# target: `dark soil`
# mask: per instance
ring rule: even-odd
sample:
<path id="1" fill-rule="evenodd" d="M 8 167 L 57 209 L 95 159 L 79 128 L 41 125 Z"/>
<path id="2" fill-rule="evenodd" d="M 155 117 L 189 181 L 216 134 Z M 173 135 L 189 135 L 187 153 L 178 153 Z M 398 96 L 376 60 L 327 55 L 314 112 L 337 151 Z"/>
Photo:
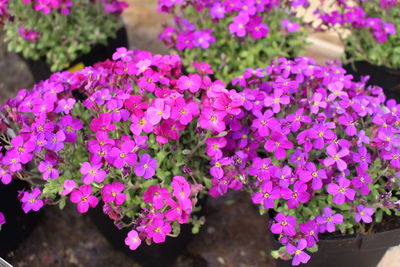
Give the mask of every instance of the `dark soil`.
<path id="1" fill-rule="evenodd" d="M 398 216 L 393 215 L 389 216 L 388 215 L 384 215 L 381 223 L 377 224 L 376 223 L 373 227 L 373 230 L 375 233 L 387 231 L 396 229 L 400 228 L 400 217 Z"/>

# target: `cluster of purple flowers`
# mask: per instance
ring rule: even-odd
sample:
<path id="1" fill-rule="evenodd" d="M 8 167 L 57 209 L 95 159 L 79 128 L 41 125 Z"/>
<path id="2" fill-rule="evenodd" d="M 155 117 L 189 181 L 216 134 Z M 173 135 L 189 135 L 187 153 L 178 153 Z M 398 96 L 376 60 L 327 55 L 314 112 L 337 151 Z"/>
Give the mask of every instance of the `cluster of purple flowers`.
<path id="1" fill-rule="evenodd" d="M 5 184 L 11 183 L 12 177 L 32 181 L 35 186 L 31 191 L 23 192 L 20 198 L 24 212 L 40 210 L 45 204 L 68 198 L 76 204 L 79 212 L 84 213 L 98 205 L 100 200 L 104 202 L 103 211 L 121 227 L 122 219 L 127 216 L 132 220 L 133 229 L 125 243 L 133 249 L 144 240 L 164 242 L 166 235 L 171 234 L 173 224 L 188 223 L 199 192 L 203 187 L 202 183 L 189 184 L 184 176 L 187 172 L 180 170 L 171 178 L 157 175 L 155 171 L 175 169 L 180 162 L 165 163 L 173 159 L 158 158 L 163 149 L 180 140 L 182 134 L 188 135 L 194 122 L 198 132 L 216 129 L 221 132 L 225 128 L 223 120 L 230 113 L 237 113 L 238 109 L 232 110 L 241 103 L 239 94 L 225 89 L 222 82 L 214 82 L 206 75 L 213 72 L 206 63 L 195 63 L 198 73 L 182 75 L 180 56 L 170 55 L 162 56 L 140 51 L 130 51 L 120 47 L 113 56 L 114 61 L 106 61 L 73 73 L 67 72 L 56 73 L 49 79 L 34 86 L 32 91 L 22 90 L 2 108 L 8 120 L 1 120 L 0 127 L 6 151 L 0 154 L 0 180 Z M 8 126 L 14 129 L 19 133 L 10 139 L 5 135 Z M 40 182 L 30 174 L 36 172 L 41 178 Z M 144 187 L 140 185 L 148 180 L 154 181 Z M 222 102 L 213 102 L 217 96 Z M 37 167 L 37 171 L 31 169 L 32 164 Z M 231 105 L 232 109 L 226 110 L 226 105 Z M 189 144 L 195 146 L 195 141 Z M 194 177 L 189 170 L 189 176 Z M 143 204 L 138 203 L 138 198 Z"/>
<path id="2" fill-rule="evenodd" d="M 399 133 L 400 129 L 400 107 L 393 99 L 386 102 L 381 88 L 365 85 L 366 79 L 356 83 L 338 64 L 319 66 L 310 58 L 280 59 L 265 68 L 249 69 L 241 76 L 231 82 L 241 90 L 229 90 L 223 82 L 213 80 L 206 75 L 214 73 L 206 63 L 194 63 L 197 73 L 182 74 L 180 57 L 175 55 L 153 55 L 148 52 L 127 50 L 120 47 L 113 56 L 113 61 L 106 61 L 73 73 L 67 72 L 56 73 L 50 79 L 35 85 L 32 91 L 22 90 L 2 108 L 7 120 L 0 120 L 0 132 L 7 152 L 0 154 L 0 180 L 6 185 L 14 178 L 30 176 L 36 170 L 25 171 L 29 163 L 34 163 L 41 178 L 42 186 L 36 181 L 32 191 L 22 193 L 20 198 L 24 212 L 36 211 L 59 198 L 76 203 L 79 212 L 84 213 L 102 202 L 104 213 L 120 227 L 128 226 L 132 227 L 124 243 L 135 250 L 143 241 L 161 243 L 173 232 L 174 226 L 190 222 L 190 216 L 196 204 L 199 191 L 204 190 L 206 173 L 211 179 L 210 195 L 216 197 L 226 194 L 229 189 L 238 190 L 245 189 L 251 192 L 253 202 L 265 209 L 281 208 L 271 225 L 271 231 L 280 236 L 280 241 L 286 248 L 286 253 L 293 256 L 293 265 L 307 262 L 311 257 L 303 250 L 315 247 L 319 233 L 336 231 L 350 216 L 353 223 L 370 223 L 376 210 L 387 204 L 388 199 L 382 199 L 379 190 L 370 190 L 374 184 L 384 183 L 386 189 L 395 186 L 386 184 L 400 167 Z M 17 129 L 17 135 L 9 140 L 4 136 L 8 126 Z M 307 206 L 316 210 L 317 215 L 308 217 L 301 210 Z M 379 174 L 369 172 L 378 166 L 389 166 Z M 201 157 L 210 166 L 196 165 Z M 122 221 L 129 217 L 132 221 L 127 225 Z"/>
<path id="3" fill-rule="evenodd" d="M 287 7 L 288 5 L 295 8 L 301 6 L 308 6 L 308 0 L 284 1 L 279 1 L 263 0 L 259 1 L 251 0 L 213 0 L 189 1 L 185 0 L 179 1 L 163 0 L 159 0 L 159 11 L 174 14 L 176 27 L 167 26 L 159 37 L 169 46 L 173 46 L 179 50 L 190 49 L 194 47 L 198 47 L 206 49 L 217 40 L 213 35 L 213 28 L 203 29 L 197 29 L 198 25 L 193 24 L 188 18 L 181 15 L 185 9 L 192 8 L 197 12 L 205 12 L 207 17 L 214 24 L 219 23 L 223 23 L 223 20 L 229 19 L 229 24 L 228 29 L 231 34 L 241 38 L 249 36 L 255 39 L 265 38 L 269 32 L 269 28 L 264 19 L 273 8 L 283 6 Z M 288 19 L 282 20 L 282 25 L 287 32 L 294 32 L 298 30 L 299 26 L 296 22 L 291 22 Z M 176 12 L 177 7 L 181 8 L 180 12 Z"/>
<path id="4" fill-rule="evenodd" d="M 74 6 L 74 1 L 70 0 L 17 0 L 22 2 L 27 5 L 34 10 L 43 14 L 46 15 L 50 14 L 52 12 L 57 12 L 62 15 L 66 16 L 70 15 L 71 10 Z M 104 12 L 111 14 L 119 15 L 128 5 L 126 2 L 118 0 L 95 0 L 104 3 Z M 33 29 L 27 29 L 24 27 L 20 27 L 19 32 L 20 36 L 24 39 L 29 41 L 34 42 L 38 39 L 39 33 Z M 0 0 L 0 23 L 3 24 L 6 20 L 11 19 L 16 19 L 11 17 L 7 5 L 10 0 Z"/>
<path id="5" fill-rule="evenodd" d="M 297 58 L 293 61 L 281 58 L 265 69 L 249 69 L 240 77 L 233 80 L 233 84 L 239 84 L 243 88 L 238 102 L 229 102 L 219 106 L 225 107 L 227 115 L 221 123 L 221 128 L 213 128 L 217 132 L 225 131 L 225 135 L 208 139 L 206 152 L 212 159 L 210 173 L 213 178 L 213 186 L 210 191 L 210 195 L 217 196 L 225 194 L 228 188 L 237 190 L 243 187 L 248 188 L 253 192 L 252 198 L 254 203 L 261 204 L 263 209 L 272 209 L 277 207 L 286 207 L 286 211 L 291 215 L 290 210 L 301 209 L 310 205 L 322 211 L 321 205 L 313 203 L 314 198 L 324 202 L 326 207 L 321 215 L 305 219 L 301 216 L 294 216 L 278 213 L 271 227 L 272 232 L 280 235 L 280 240 L 286 247 L 286 252 L 293 255 L 293 265 L 307 262 L 309 257 L 302 249 L 314 247 L 320 233 L 337 231 L 337 225 L 344 223 L 344 216 L 340 213 L 352 214 L 352 222 L 371 222 L 375 208 L 385 207 L 379 193 L 371 193 L 372 186 L 377 183 L 383 183 L 382 190 L 400 166 L 398 145 L 400 141 L 397 135 L 400 131 L 400 107 L 393 99 L 384 104 L 385 97 L 381 88 L 365 85 L 366 81 L 354 82 L 351 75 L 346 75 L 345 70 L 334 64 L 323 66 L 316 65 L 311 58 Z M 386 171 L 377 175 L 372 167 L 377 160 L 383 166 L 388 166 Z M 335 205 L 347 205 L 339 209 L 339 213 L 334 210 Z M 215 99 L 214 106 L 225 99 L 219 97 Z M 219 121 L 218 112 L 215 117 L 215 123 Z M 329 200 L 333 196 L 333 207 Z"/>
<path id="6" fill-rule="evenodd" d="M 356 6 L 353 2 L 345 1 L 335 1 L 342 10 L 335 10 L 330 12 L 320 11 L 320 17 L 325 25 L 330 26 L 340 25 L 342 26 L 346 25 L 351 27 L 355 29 L 367 29 L 372 35 L 377 42 L 382 43 L 386 42 L 388 38 L 388 35 L 392 35 L 396 34 L 396 28 L 394 24 L 385 21 L 384 18 L 376 17 L 369 17 L 364 10 L 362 1 Z M 385 9 L 389 9 L 395 5 L 398 5 L 398 1 L 394 1 L 380 0 L 380 6 Z"/>
<path id="7" fill-rule="evenodd" d="M 58 12 L 66 16 L 69 16 L 71 8 L 73 8 L 74 4 L 72 0 L 21 0 L 25 4 L 32 4 L 32 8 L 36 11 L 45 14 L 50 14 L 53 10 Z M 108 13 L 121 13 L 128 4 L 124 2 L 119 0 L 96 0 L 105 3 L 104 11 Z M 5 6 L 8 0 L 3 0 Z"/>

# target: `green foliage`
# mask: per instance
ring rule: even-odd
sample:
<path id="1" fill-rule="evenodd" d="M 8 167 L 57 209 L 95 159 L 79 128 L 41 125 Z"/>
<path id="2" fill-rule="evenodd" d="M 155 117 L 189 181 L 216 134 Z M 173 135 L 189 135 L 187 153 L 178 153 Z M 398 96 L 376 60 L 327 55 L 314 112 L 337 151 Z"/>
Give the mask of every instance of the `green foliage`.
<path id="1" fill-rule="evenodd" d="M 103 8 L 104 4 L 99 1 L 81 0 L 73 0 L 74 5 L 71 9 L 71 13 L 67 16 L 54 11 L 49 14 L 45 14 L 33 10 L 32 4 L 25 4 L 19 0 L 17 1 L 9 1 L 8 9 L 13 19 L 6 21 L 4 26 L 5 34 L 5 40 L 8 44 L 8 50 L 20 53 L 26 58 L 37 60 L 41 59 L 46 61 L 51 67 L 52 71 L 62 70 L 70 67 L 70 63 L 83 54 L 90 52 L 91 47 L 98 43 L 102 44 L 106 44 L 108 37 L 115 37 L 115 33 L 122 24 L 116 16 L 104 12 Z M 39 32 L 39 38 L 35 43 L 24 39 L 20 36 L 19 31 L 20 27 L 24 27 Z"/>
<path id="2" fill-rule="evenodd" d="M 196 22 L 196 28 L 203 29 L 214 29 L 212 34 L 216 39 L 216 43 L 211 43 L 209 49 L 204 49 L 197 47 L 174 52 L 182 55 L 182 60 L 184 65 L 189 72 L 195 71 L 192 65 L 194 61 L 201 62 L 203 61 L 211 65 L 215 73 L 215 78 L 224 82 L 229 83 L 234 77 L 238 77 L 243 74 L 245 68 L 253 68 L 256 66 L 267 66 L 274 59 L 281 57 L 285 57 L 292 58 L 298 56 L 301 51 L 303 51 L 306 44 L 306 38 L 308 34 L 305 28 L 293 33 L 287 33 L 281 25 L 281 20 L 286 19 L 290 16 L 290 20 L 301 24 L 302 19 L 293 16 L 286 10 L 275 7 L 272 11 L 264 14 L 263 21 L 269 26 L 269 33 L 267 37 L 260 39 L 254 39 L 249 36 L 242 38 L 237 37 L 229 32 L 228 26 L 232 21 L 232 16 L 225 18 L 217 23 L 212 22 L 208 14 L 204 14 L 189 8 L 184 11 L 188 11 L 187 18 L 191 21 Z"/>

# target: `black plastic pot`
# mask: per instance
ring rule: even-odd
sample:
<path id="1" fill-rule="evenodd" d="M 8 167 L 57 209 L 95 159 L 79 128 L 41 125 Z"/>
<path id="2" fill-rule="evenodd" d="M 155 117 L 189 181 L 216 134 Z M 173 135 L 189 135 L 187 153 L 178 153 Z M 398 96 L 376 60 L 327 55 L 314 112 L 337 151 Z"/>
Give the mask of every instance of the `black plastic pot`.
<path id="1" fill-rule="evenodd" d="M 80 57 L 70 64 L 70 68 L 77 64 L 82 63 L 86 66 L 90 66 L 98 62 L 100 62 L 112 57 L 117 48 L 122 47 L 128 47 L 128 41 L 126 28 L 124 27 L 117 31 L 116 38 L 109 38 L 107 41 L 107 45 L 98 44 L 92 47 L 91 51 L 87 54 Z M 47 64 L 45 60 L 33 60 L 24 58 L 21 54 L 19 55 L 22 59 L 27 65 L 34 79 L 35 83 L 37 83 L 42 80 L 49 78 L 52 73 L 50 70 L 50 66 Z"/>
<path id="2" fill-rule="evenodd" d="M 112 220 L 107 217 L 103 212 L 100 204 L 96 208 L 89 211 L 89 215 L 93 222 L 113 247 L 123 252 L 145 267 L 168 267 L 173 265 L 178 257 L 184 253 L 187 246 L 194 236 L 192 233 L 192 224 L 185 224 L 181 225 L 181 231 L 178 237 L 167 237 L 164 243 L 148 245 L 142 242 L 142 244 L 136 250 L 132 251 L 125 244 L 125 239 L 128 233 L 132 229 L 126 228 L 121 230 L 117 229 Z M 206 199 L 202 199 L 200 204 L 203 208 L 206 201 Z M 201 217 L 202 211 L 198 212 L 194 214 Z"/>
<path id="3" fill-rule="evenodd" d="M 7 185 L 0 184 L 0 211 L 3 212 L 6 218 L 6 224 L 3 225 L 0 234 L 0 257 L 6 258 L 8 253 L 16 249 L 21 242 L 27 238 L 37 225 L 41 216 L 41 213 L 32 211 L 27 214 L 23 212 L 21 203 L 18 199 L 18 191 L 29 189 L 29 185 L 21 180 L 13 179 L 11 183 Z"/>
<path id="4" fill-rule="evenodd" d="M 359 80 L 363 76 L 369 75 L 370 78 L 367 84 L 370 85 L 377 85 L 383 88 L 384 92 L 388 99 L 395 99 L 398 103 L 400 100 L 400 70 L 392 70 L 387 68 L 383 66 L 379 66 L 373 65 L 365 61 L 357 61 L 354 65 L 348 64 L 344 66 L 348 73 L 353 75 L 355 78 L 355 80 Z"/>
<path id="5" fill-rule="evenodd" d="M 318 243 L 319 248 L 318 252 L 310 254 L 311 258 L 309 262 L 301 266 L 310 267 L 315 267 L 319 266 L 328 267 L 376 267 L 379 262 L 382 258 L 389 247 L 399 245 L 400 243 L 400 228 L 397 229 L 366 235 L 355 237 L 356 236 L 333 237 L 330 239 L 321 239 Z M 291 266 L 291 261 L 276 260 L 276 262 L 278 267 L 282 267 Z M 275 249 L 279 249 L 280 245 L 277 239 L 273 237 L 273 245 Z"/>

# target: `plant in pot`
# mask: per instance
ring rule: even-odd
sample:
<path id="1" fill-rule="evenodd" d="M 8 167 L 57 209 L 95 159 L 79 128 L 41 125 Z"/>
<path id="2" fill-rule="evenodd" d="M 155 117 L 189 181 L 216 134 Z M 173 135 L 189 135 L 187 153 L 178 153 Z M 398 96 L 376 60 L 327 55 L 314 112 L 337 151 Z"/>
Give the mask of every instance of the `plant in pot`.
<path id="1" fill-rule="evenodd" d="M 400 38 L 400 31 L 396 28 L 400 19 L 400 2 L 395 0 L 394 1 L 380 0 L 374 0 L 370 1 L 331 1 L 336 7 L 330 12 L 320 12 L 321 24 L 320 29 L 333 29 L 337 31 L 345 46 L 344 62 L 346 63 L 345 68 L 358 79 L 365 74 L 370 76 L 369 84 L 378 85 L 382 87 L 385 93 L 389 98 L 400 99 L 400 52 L 399 48 Z"/>
<path id="2" fill-rule="evenodd" d="M 208 173 L 217 171 L 208 164 L 211 156 L 220 155 L 219 144 L 225 134 L 225 125 L 230 119 L 229 115 L 236 115 L 243 100 L 235 91 L 228 91 L 220 81 L 213 81 L 206 75 L 211 71 L 206 63 L 198 64 L 199 70 L 187 76 L 182 74 L 180 57 L 176 55 L 153 55 L 148 52 L 119 50 L 113 55 L 114 61 L 108 61 L 71 73 L 67 71 L 53 74 L 49 79 L 36 84 L 32 91 L 22 90 L 3 107 L 9 124 L 16 131 L 16 138 L 6 139 L 6 149 L 0 165 L 5 175 L 29 181 L 33 189 L 24 192 L 21 200 L 25 212 L 36 211 L 44 205 L 59 205 L 61 209 L 70 201 L 75 203 L 79 213 L 93 212 L 94 221 L 110 241 L 119 241 L 142 265 L 151 266 L 157 264 L 170 265 L 188 242 L 191 229 L 186 223 L 193 223 L 193 232 L 197 232 L 204 219 L 197 213 L 202 199 L 212 183 Z M 226 106 L 230 106 L 231 110 L 225 110 Z"/>
<path id="3" fill-rule="evenodd" d="M 4 40 L 7 44 L 8 50 L 16 52 L 24 59 L 31 71 L 36 82 L 48 78 L 52 72 L 71 68 L 78 64 L 89 65 L 110 58 L 117 47 L 127 46 L 127 39 L 125 30 L 119 16 L 127 4 L 118 0 L 48 0 L 20 0 L 14 1 L 2 0 L 0 7 L 1 20 L 4 30 Z"/>
<path id="4" fill-rule="evenodd" d="M 305 24 L 300 16 L 296 16 L 298 6 L 308 7 L 308 1 L 279 1 L 229 0 L 195 1 L 183 0 L 177 1 L 159 0 L 159 11 L 170 14 L 174 19 L 173 26 L 167 25 L 159 38 L 170 48 L 181 56 L 186 69 L 193 70 L 192 61 L 204 61 L 211 65 L 216 72 L 215 77 L 220 80 L 227 82 L 233 78 L 240 75 L 244 68 L 249 68 L 270 62 L 274 58 L 283 57 L 295 57 L 302 51 L 306 43 L 307 34 L 306 29 L 298 30 Z"/>
<path id="5" fill-rule="evenodd" d="M 375 266 L 389 247 L 400 243 L 399 178 L 398 173 L 400 166 L 399 156 L 400 106 L 393 100 L 386 101 L 382 88 L 375 86 L 366 86 L 366 79 L 356 82 L 341 66 L 331 63 L 324 66 L 315 64 L 315 60 L 308 58 L 296 58 L 292 60 L 282 58 L 253 74 L 250 70 L 246 79 L 236 78 L 242 84 L 241 93 L 244 101 L 240 113 L 232 119 L 223 142 L 221 160 L 214 160 L 214 170 L 219 168 L 219 172 L 212 173 L 213 183 L 210 193 L 215 196 L 222 194 L 220 188 L 226 185 L 229 177 L 250 193 L 255 204 L 260 204 L 260 213 L 270 213 L 269 227 L 274 236 L 273 242 L 277 250 L 272 253 L 274 257 L 292 261 L 278 261 L 279 266 L 299 265 L 303 262 L 307 266 Z"/>

